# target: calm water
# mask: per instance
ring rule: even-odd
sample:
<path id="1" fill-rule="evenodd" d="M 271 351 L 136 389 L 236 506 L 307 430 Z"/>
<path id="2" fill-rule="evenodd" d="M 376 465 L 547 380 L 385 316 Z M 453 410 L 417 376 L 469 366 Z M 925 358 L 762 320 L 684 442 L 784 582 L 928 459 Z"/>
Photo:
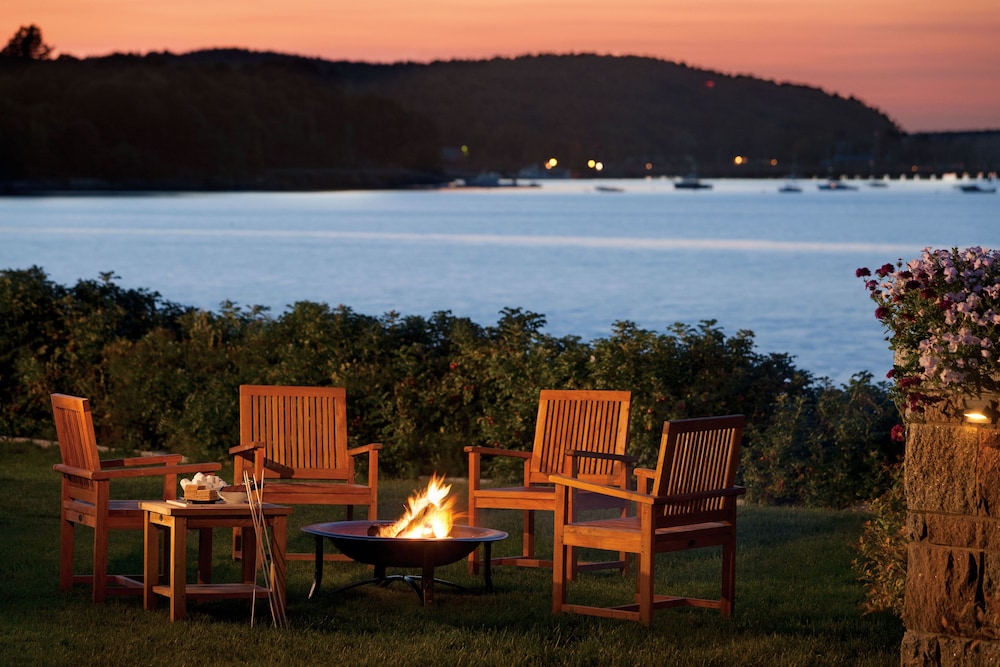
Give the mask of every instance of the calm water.
<path id="1" fill-rule="evenodd" d="M 857 192 L 818 192 L 815 182 L 803 182 L 802 194 L 779 194 L 777 181 L 715 181 L 713 191 L 676 191 L 668 181 L 611 181 L 625 192 L 598 192 L 589 181 L 544 182 L 540 188 L 395 192 L 216 194 L 153 196 L 0 198 L 0 268 L 43 267 L 54 281 L 66 285 L 113 270 L 122 286 L 153 289 L 170 301 L 215 311 L 227 299 L 243 306 L 265 305 L 276 315 L 300 299 L 346 305 L 363 314 L 429 315 L 443 309 L 485 325 L 495 324 L 503 307 L 520 307 L 546 316 L 548 333 L 592 339 L 609 336 L 614 320 L 631 320 L 643 328 L 663 331 L 672 323 L 715 319 L 729 336 L 744 328 L 754 331 L 759 351 L 792 353 L 797 366 L 842 383 L 860 369 L 882 377 L 892 361 L 856 268 L 917 257 L 923 247 L 1000 246 L 1000 195 L 961 195 L 948 181 L 892 182 L 887 189 L 861 185 Z"/>

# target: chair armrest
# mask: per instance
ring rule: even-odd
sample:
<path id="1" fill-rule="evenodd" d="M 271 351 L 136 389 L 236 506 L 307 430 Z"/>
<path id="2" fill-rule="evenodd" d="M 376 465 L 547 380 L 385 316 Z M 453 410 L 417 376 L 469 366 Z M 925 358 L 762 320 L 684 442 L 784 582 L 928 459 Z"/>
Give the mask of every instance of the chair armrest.
<path id="1" fill-rule="evenodd" d="M 252 453 L 260 449 L 264 448 L 265 444 L 261 442 L 253 442 L 239 445 L 229 448 L 229 454 L 236 456 L 242 456 L 245 458 L 254 458 Z"/>
<path id="2" fill-rule="evenodd" d="M 653 504 L 658 505 L 682 504 L 698 500 L 714 498 L 734 497 L 742 495 L 746 493 L 745 487 L 739 486 L 734 486 L 723 489 L 655 497 Z"/>
<path id="3" fill-rule="evenodd" d="M 183 455 L 177 454 L 162 454 L 160 455 L 101 460 L 101 465 L 102 469 L 142 466 L 161 465 L 173 465 L 180 464 L 183 460 Z"/>
<path id="4" fill-rule="evenodd" d="M 531 453 L 519 450 L 510 450 L 498 448 L 475 446 L 467 446 L 463 449 L 469 456 L 469 493 L 474 493 L 480 488 L 481 472 L 481 462 L 482 456 L 497 456 L 523 460 L 524 486 L 529 486 L 529 472 Z"/>
<path id="5" fill-rule="evenodd" d="M 623 489 L 619 487 L 603 485 L 585 481 L 563 475 L 550 475 L 548 480 L 558 486 L 565 486 L 571 488 L 617 498 L 632 502 L 647 504 L 654 504 L 655 498 L 649 495 Z"/>
<path id="6" fill-rule="evenodd" d="M 52 469 L 65 475 L 96 481 L 115 479 L 143 477 L 152 477 L 203 472 L 215 472 L 221 469 L 221 463 L 205 463 L 203 464 L 189 464 L 170 466 L 133 467 L 94 471 L 63 464 L 55 464 Z"/>
<path id="7" fill-rule="evenodd" d="M 370 443 L 360 447 L 349 449 L 347 452 L 349 456 L 354 457 L 360 456 L 364 454 L 368 454 L 368 475 L 367 486 L 373 489 L 377 489 L 378 477 L 378 453 L 384 446 L 380 443 Z"/>
<path id="8" fill-rule="evenodd" d="M 655 477 L 656 472 L 654 470 L 646 468 L 638 468 L 633 471 L 637 481 L 637 490 L 646 493 L 651 493 L 652 489 L 652 482 Z"/>
<path id="9" fill-rule="evenodd" d="M 475 446 L 467 446 L 463 449 L 466 453 L 482 455 L 499 456 L 504 456 L 514 458 L 529 459 L 531 456 L 531 452 L 516 450 L 510 450 L 498 448 Z"/>
<path id="10" fill-rule="evenodd" d="M 352 457 L 356 457 L 367 453 L 370 457 L 371 454 L 380 450 L 383 448 L 383 444 L 379 443 L 369 443 L 369 444 L 347 450 L 347 454 Z"/>
<path id="11" fill-rule="evenodd" d="M 615 484 L 623 488 L 627 488 L 633 466 L 639 461 L 637 456 L 607 452 L 596 452 L 581 450 L 567 450 L 563 469 L 563 473 L 576 477 L 580 476 L 581 463 L 579 459 L 585 459 L 609 461 L 622 465 L 615 475 L 619 481 Z"/>

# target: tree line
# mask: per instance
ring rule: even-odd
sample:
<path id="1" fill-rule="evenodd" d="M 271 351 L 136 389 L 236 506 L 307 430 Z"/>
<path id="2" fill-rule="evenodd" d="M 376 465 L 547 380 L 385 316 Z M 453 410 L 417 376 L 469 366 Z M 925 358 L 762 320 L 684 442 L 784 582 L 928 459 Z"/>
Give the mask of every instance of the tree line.
<path id="1" fill-rule="evenodd" d="M 506 175 L 529 174 L 555 156 L 564 175 L 593 176 L 587 160 L 601 160 L 605 176 L 671 176 L 699 170 L 703 176 L 763 176 L 909 173 L 914 166 L 940 159 L 946 169 L 996 169 L 996 164 L 979 137 L 929 142 L 905 135 L 888 116 L 856 99 L 829 94 L 817 88 L 708 71 L 654 58 L 546 54 L 475 61 L 377 64 L 337 61 L 234 49 L 217 49 L 185 53 L 118 54 L 81 60 L 64 54 L 54 60 L 36 25 L 18 31 L 0 56 L 0 186 L 10 193 L 35 189 L 319 189 L 431 185 L 492 170 Z"/>

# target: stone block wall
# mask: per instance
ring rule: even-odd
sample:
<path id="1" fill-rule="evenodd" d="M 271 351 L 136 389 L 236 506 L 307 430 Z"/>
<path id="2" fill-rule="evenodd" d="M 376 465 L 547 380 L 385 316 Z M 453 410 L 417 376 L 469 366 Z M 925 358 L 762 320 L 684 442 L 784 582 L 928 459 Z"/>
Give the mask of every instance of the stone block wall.
<path id="1" fill-rule="evenodd" d="M 904 616 L 905 634 L 901 648 L 901 665 L 1000 665 L 1000 432 L 995 425 L 979 426 L 965 424 L 954 402 L 920 416 L 908 415 L 905 468 L 905 487 L 907 502 L 908 558 Z"/>

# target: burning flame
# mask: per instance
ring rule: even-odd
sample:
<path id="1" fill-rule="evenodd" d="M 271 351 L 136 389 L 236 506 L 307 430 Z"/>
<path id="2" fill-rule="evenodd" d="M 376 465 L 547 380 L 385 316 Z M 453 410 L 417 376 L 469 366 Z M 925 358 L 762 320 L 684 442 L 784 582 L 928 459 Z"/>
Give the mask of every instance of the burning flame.
<path id="1" fill-rule="evenodd" d="M 415 538 L 444 538 L 449 536 L 453 522 L 452 508 L 456 499 L 447 497 L 452 485 L 443 485 L 444 478 L 433 475 L 426 489 L 414 493 L 408 498 L 406 510 L 403 516 L 394 523 L 378 527 L 378 535 L 382 537 Z"/>

